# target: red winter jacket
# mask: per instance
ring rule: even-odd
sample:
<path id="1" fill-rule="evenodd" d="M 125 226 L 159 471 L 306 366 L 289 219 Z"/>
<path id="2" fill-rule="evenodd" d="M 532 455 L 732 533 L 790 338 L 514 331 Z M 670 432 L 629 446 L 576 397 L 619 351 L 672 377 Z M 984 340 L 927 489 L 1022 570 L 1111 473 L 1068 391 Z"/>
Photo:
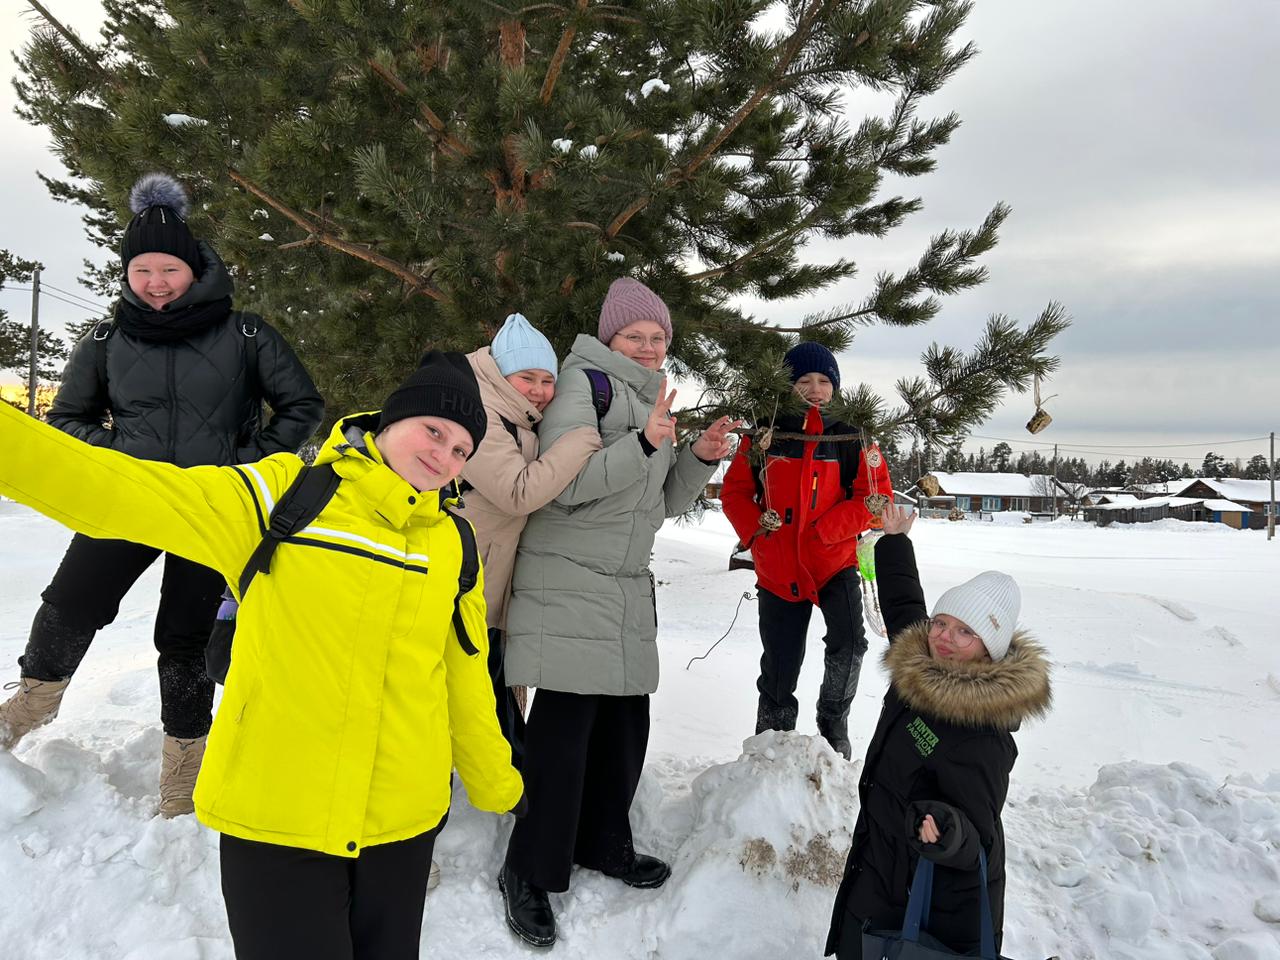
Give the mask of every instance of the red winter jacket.
<path id="1" fill-rule="evenodd" d="M 818 407 L 811 407 L 801 424 L 798 417 L 780 418 L 775 427 L 780 432 L 802 432 L 815 436 L 814 440 L 774 440 L 760 469 L 747 459 L 751 441 L 745 437 L 723 481 L 721 506 L 744 545 L 757 533 L 763 510 L 771 508 L 784 520 L 781 529 L 756 536 L 751 548 L 759 586 L 786 600 L 818 603 L 818 591 L 838 572 L 856 566 L 857 537 L 871 526 L 874 518 L 862 500 L 873 491 L 892 496 L 891 480 L 882 456 L 873 456 L 878 465 L 869 468 L 860 441 L 821 442 L 816 438 L 825 433 L 836 435 L 856 432 L 856 428 L 823 419 Z"/>

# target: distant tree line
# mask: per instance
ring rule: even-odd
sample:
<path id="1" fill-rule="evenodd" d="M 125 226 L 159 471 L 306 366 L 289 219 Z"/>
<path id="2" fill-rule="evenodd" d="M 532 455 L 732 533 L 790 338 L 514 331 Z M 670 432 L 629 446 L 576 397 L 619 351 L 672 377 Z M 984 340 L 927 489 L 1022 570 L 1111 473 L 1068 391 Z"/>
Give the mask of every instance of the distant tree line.
<path id="1" fill-rule="evenodd" d="M 1177 481 L 1197 477 L 1255 479 L 1266 479 L 1270 476 L 1268 459 L 1264 454 L 1232 459 L 1211 450 L 1198 462 L 1146 457 L 1130 460 L 1103 460 L 1093 465 L 1081 457 L 1059 456 L 1057 464 L 1057 475 L 1061 481 L 1093 488 L 1123 488 L 1131 485 Z M 1053 459 L 1038 450 L 1015 454 L 1009 444 L 1000 442 L 989 450 L 981 446 L 976 453 L 964 453 L 959 444 L 939 451 L 914 442 L 908 450 L 895 443 L 882 444 L 896 487 L 904 488 L 932 469 L 950 472 L 990 472 L 1029 475 L 1054 473 Z"/>

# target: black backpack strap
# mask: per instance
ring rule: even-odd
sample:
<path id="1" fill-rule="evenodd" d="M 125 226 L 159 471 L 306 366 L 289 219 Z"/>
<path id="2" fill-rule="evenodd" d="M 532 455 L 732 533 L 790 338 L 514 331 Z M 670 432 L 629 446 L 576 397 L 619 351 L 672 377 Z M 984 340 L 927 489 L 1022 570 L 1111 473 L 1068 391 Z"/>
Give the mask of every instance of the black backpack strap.
<path id="1" fill-rule="evenodd" d="M 108 352 L 108 341 L 114 331 L 115 327 L 112 320 L 103 320 L 93 327 L 93 335 L 95 354 L 95 364 L 99 389 L 103 398 L 107 397 L 108 372 L 107 368 Z"/>
<path id="2" fill-rule="evenodd" d="M 261 327 L 261 318 L 255 314 L 243 313 L 239 315 L 239 329 L 245 339 L 246 351 L 246 363 L 251 399 L 254 405 L 254 414 L 256 419 L 261 417 L 261 405 L 263 398 L 259 368 L 258 334 Z"/>
<path id="3" fill-rule="evenodd" d="M 604 371 L 588 368 L 583 371 L 587 377 L 591 387 L 593 404 L 596 413 L 598 429 L 611 406 L 613 395 L 613 386 L 609 377 Z"/>
<path id="4" fill-rule="evenodd" d="M 520 449 L 520 442 L 519 429 L 515 424 L 504 417 L 500 417 L 503 427 L 510 435 L 517 445 L 517 449 Z"/>
<path id="5" fill-rule="evenodd" d="M 457 527 L 462 549 L 462 559 L 458 580 L 458 591 L 454 599 L 452 621 L 457 638 L 465 653 L 469 656 L 478 654 L 479 650 L 470 638 L 462 616 L 460 606 L 462 597 L 474 589 L 478 581 L 479 569 L 478 549 L 473 528 L 467 520 L 447 510 L 446 511 Z"/>
<path id="6" fill-rule="evenodd" d="M 311 467 L 304 465 L 270 513 L 268 529 L 244 568 L 239 581 L 239 594 L 242 602 L 255 574 L 269 574 L 272 557 L 279 543 L 305 528 L 320 514 L 335 492 L 342 479 L 331 466 Z"/>

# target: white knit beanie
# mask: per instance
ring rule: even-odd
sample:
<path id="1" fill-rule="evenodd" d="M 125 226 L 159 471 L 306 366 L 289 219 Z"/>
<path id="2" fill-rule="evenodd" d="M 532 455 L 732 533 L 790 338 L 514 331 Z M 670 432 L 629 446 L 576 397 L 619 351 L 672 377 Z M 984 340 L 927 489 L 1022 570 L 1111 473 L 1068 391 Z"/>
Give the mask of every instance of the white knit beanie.
<path id="1" fill-rule="evenodd" d="M 515 313 L 508 316 L 491 343 L 491 354 L 503 377 L 510 376 L 522 370 L 545 370 L 555 377 L 558 372 L 557 358 L 551 342 L 521 314 Z"/>
<path id="2" fill-rule="evenodd" d="M 933 616 L 944 614 L 962 621 L 981 638 L 992 660 L 1001 660 L 1008 651 L 1020 610 L 1020 591 L 1015 581 L 1007 574 L 987 570 L 964 583 L 945 592 L 937 601 L 933 610 Z"/>

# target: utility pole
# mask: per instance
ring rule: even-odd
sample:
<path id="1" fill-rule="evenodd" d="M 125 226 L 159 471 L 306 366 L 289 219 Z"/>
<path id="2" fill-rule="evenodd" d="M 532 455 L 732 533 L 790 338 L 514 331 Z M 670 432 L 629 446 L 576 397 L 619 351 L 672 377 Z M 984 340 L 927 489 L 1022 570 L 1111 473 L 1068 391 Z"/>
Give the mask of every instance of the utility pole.
<path id="1" fill-rule="evenodd" d="M 1275 444 L 1275 433 L 1273 430 L 1270 434 L 1270 503 L 1268 521 L 1268 541 L 1275 537 L 1275 529 L 1277 505 L 1276 500 L 1276 467 Z"/>
<path id="2" fill-rule="evenodd" d="M 1052 511 L 1053 518 L 1056 522 L 1058 515 L 1058 496 L 1059 492 L 1058 471 L 1058 444 L 1055 442 L 1053 457 L 1053 481 L 1052 502 L 1053 506 Z"/>
<path id="3" fill-rule="evenodd" d="M 38 383 L 37 370 L 38 360 L 39 326 L 38 313 L 39 307 L 41 267 L 35 266 L 32 283 L 31 333 L 30 346 L 28 389 L 29 393 L 28 404 L 28 412 L 30 416 L 35 417 L 37 412 L 37 395 Z"/>

